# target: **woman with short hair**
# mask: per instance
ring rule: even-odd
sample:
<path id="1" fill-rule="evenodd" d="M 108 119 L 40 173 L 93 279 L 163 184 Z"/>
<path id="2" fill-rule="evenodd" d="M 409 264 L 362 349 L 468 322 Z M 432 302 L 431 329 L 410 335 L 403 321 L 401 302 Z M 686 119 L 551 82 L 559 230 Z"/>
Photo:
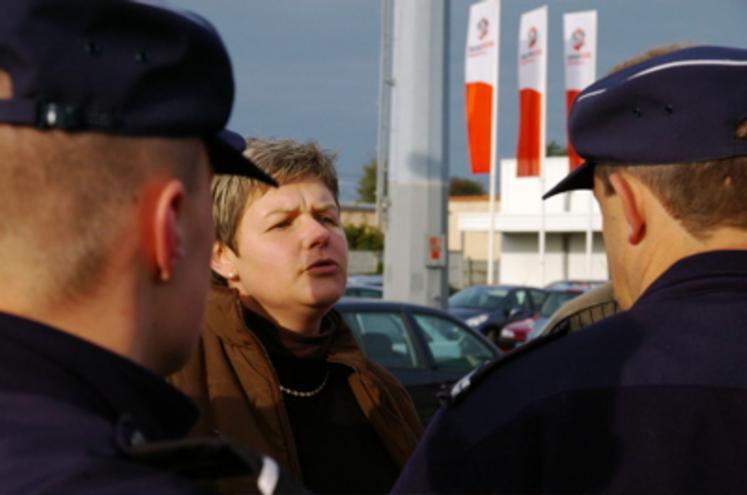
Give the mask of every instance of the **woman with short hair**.
<path id="1" fill-rule="evenodd" d="M 388 372 L 365 357 L 341 317 L 332 308 L 344 292 L 347 276 L 347 245 L 340 219 L 337 176 L 333 165 L 334 157 L 314 143 L 299 143 L 288 140 L 249 140 L 246 155 L 279 182 L 277 189 L 247 178 L 235 176 L 215 176 L 213 183 L 213 212 L 217 235 L 210 264 L 216 281 L 210 292 L 206 317 L 198 353 L 172 381 L 200 404 L 204 414 L 195 434 L 219 434 L 234 438 L 276 459 L 315 492 L 388 492 L 420 436 L 422 428 L 408 393 Z M 237 493 L 246 487 L 241 480 L 218 487 L 222 493 Z"/>

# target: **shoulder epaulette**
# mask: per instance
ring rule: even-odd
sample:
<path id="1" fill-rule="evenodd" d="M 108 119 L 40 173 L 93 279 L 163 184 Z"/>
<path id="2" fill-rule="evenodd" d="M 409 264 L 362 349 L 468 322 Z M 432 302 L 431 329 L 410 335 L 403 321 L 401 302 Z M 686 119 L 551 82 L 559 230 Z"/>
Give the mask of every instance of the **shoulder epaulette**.
<path id="1" fill-rule="evenodd" d="M 568 334 L 567 328 L 548 335 L 538 337 L 525 344 L 520 347 L 502 355 L 494 360 L 482 365 L 469 373 L 456 382 L 448 389 L 438 394 L 439 399 L 443 407 L 449 407 L 454 405 L 466 395 L 468 391 L 472 389 L 487 376 L 513 360 Z"/>

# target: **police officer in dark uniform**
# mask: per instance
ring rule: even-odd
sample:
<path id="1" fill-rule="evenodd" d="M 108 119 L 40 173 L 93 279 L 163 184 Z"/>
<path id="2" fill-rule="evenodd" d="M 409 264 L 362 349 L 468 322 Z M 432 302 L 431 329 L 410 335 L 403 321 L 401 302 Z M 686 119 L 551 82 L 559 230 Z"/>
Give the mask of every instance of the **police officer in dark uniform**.
<path id="1" fill-rule="evenodd" d="M 210 190 L 211 171 L 249 175 L 270 183 L 274 182 L 241 155 L 225 126 L 234 98 L 230 60 L 220 38 L 209 24 L 193 14 L 177 12 L 150 2 L 122 0 L 4 0 L 0 12 L 0 283 L 0 494 L 169 494 L 204 493 L 195 480 L 241 475 L 256 478 L 258 492 L 271 493 L 278 487 L 293 490 L 273 462 L 227 440 L 182 440 L 198 416 L 193 403 L 161 379 L 185 362 L 197 342 L 209 276 L 208 264 L 213 238 Z"/>
<path id="2" fill-rule="evenodd" d="M 747 49 L 706 46 L 685 48 L 636 63 L 596 82 L 577 97 L 570 116 L 569 136 L 585 162 L 544 196 L 577 189 L 592 189 L 602 211 L 604 237 L 616 299 L 624 311 L 572 334 L 547 336 L 465 378 L 452 389 L 447 405 L 436 415 L 393 491 L 400 493 L 442 492 L 557 493 L 743 493 L 747 492 L 747 268 Z"/>

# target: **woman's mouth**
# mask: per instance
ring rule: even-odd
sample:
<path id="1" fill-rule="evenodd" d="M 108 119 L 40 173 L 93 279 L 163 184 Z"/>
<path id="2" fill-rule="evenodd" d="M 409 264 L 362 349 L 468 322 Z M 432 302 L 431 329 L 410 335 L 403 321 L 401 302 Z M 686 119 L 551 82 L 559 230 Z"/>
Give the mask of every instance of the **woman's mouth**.
<path id="1" fill-rule="evenodd" d="M 329 274 L 337 272 L 338 268 L 338 264 L 332 259 L 327 258 L 325 259 L 318 260 L 310 264 L 306 267 L 306 271 L 311 274 L 316 275 L 320 275 Z"/>

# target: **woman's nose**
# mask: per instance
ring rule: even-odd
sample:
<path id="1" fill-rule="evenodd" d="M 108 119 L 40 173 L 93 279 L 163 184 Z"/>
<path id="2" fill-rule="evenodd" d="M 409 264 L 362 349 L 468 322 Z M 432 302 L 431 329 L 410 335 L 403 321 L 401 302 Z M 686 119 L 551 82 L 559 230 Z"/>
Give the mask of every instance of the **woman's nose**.
<path id="1" fill-rule="evenodd" d="M 303 232 L 304 238 L 303 240 L 305 247 L 310 248 L 316 247 L 319 245 L 326 245 L 330 235 L 329 229 L 318 219 L 313 217 L 308 217 L 305 219 Z"/>

